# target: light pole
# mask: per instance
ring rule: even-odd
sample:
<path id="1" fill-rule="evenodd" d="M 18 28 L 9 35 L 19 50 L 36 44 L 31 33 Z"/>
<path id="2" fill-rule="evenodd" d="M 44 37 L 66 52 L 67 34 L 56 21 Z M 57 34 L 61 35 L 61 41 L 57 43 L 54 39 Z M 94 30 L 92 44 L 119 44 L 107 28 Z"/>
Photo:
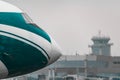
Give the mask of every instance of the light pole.
<path id="1" fill-rule="evenodd" d="M 88 63 L 87 56 L 89 55 L 85 55 L 84 65 L 85 69 L 84 73 L 85 77 L 87 77 L 88 69 L 87 71 L 88 66 L 87 61 Z"/>

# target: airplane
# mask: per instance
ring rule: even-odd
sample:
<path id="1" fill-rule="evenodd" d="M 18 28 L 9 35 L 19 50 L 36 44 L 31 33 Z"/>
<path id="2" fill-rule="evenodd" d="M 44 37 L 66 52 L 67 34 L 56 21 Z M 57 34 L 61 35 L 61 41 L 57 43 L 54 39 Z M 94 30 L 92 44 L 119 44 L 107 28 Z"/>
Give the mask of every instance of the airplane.
<path id="1" fill-rule="evenodd" d="M 27 14 L 22 11 L 22 10 L 11 4 L 0 0 L 0 78 L 2 79 L 14 77 L 26 74 L 43 68 L 49 65 L 57 60 L 61 55 L 61 50 L 52 37 L 46 32 L 34 23 L 33 22 L 27 15 Z"/>

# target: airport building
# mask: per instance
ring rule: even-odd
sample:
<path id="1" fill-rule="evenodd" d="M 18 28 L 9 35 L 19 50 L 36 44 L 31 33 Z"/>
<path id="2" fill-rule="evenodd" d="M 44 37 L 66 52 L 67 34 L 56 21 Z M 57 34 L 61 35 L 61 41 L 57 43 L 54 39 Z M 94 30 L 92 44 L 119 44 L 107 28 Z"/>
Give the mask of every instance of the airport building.
<path id="1" fill-rule="evenodd" d="M 75 80 L 75 79 L 64 79 L 65 77 L 70 76 L 70 75 L 75 77 L 79 77 L 79 79 L 76 79 L 77 80 L 81 80 L 83 78 L 90 77 L 103 78 L 112 79 L 119 78 L 116 80 L 120 80 L 119 75 L 120 77 L 120 59 L 119 55 L 118 57 L 111 56 L 111 46 L 114 44 L 110 43 L 109 44 L 110 38 L 111 37 L 106 37 L 99 35 L 100 36 L 96 36 L 92 37 L 93 44 L 88 46 L 91 48 L 91 54 L 87 55 L 63 55 L 58 61 L 44 69 L 37 72 L 33 74 L 29 74 L 29 77 L 37 75 L 37 78 L 40 80 Z M 94 80 L 93 78 L 92 80 Z"/>

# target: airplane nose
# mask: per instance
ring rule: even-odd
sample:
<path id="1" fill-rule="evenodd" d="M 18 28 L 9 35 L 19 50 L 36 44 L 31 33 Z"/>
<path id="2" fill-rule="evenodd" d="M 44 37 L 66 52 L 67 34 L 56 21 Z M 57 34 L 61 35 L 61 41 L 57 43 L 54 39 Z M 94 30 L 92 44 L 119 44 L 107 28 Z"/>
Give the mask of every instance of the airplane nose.
<path id="1" fill-rule="evenodd" d="M 50 56 L 50 60 L 48 64 L 48 65 L 54 62 L 59 59 L 62 54 L 61 50 L 54 40 L 52 40 L 52 48 L 51 52 L 49 56 Z"/>

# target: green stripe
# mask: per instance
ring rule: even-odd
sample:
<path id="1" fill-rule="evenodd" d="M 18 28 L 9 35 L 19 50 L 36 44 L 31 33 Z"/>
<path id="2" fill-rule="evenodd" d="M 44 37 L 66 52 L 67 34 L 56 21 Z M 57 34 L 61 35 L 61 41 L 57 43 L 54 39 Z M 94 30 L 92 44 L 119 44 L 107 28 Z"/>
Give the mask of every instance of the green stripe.
<path id="1" fill-rule="evenodd" d="M 1 35 L 0 36 L 0 59 L 6 66 L 9 72 L 9 76 L 19 75 L 28 73 L 33 71 L 36 70 L 40 69 L 47 65 L 48 61 L 46 57 L 37 49 L 21 41 L 8 37 Z"/>
<path id="2" fill-rule="evenodd" d="M 49 60 L 50 58 L 48 54 L 42 47 L 31 41 L 22 37 L 8 32 L 2 31 L 0 29 L 0 32 L 9 34 L 22 39 L 31 43 L 35 45 L 44 51 L 44 54 L 45 52 Z"/>
<path id="3" fill-rule="evenodd" d="M 32 24 L 26 23 L 25 19 L 23 18 L 23 14 L 21 13 L 7 12 L 0 12 L 0 24 L 4 24 L 13 26 L 19 28 L 26 30 L 27 30 L 36 34 L 42 37 L 48 41 L 51 42 L 51 40 L 49 36 L 46 32 L 36 25 Z"/>

